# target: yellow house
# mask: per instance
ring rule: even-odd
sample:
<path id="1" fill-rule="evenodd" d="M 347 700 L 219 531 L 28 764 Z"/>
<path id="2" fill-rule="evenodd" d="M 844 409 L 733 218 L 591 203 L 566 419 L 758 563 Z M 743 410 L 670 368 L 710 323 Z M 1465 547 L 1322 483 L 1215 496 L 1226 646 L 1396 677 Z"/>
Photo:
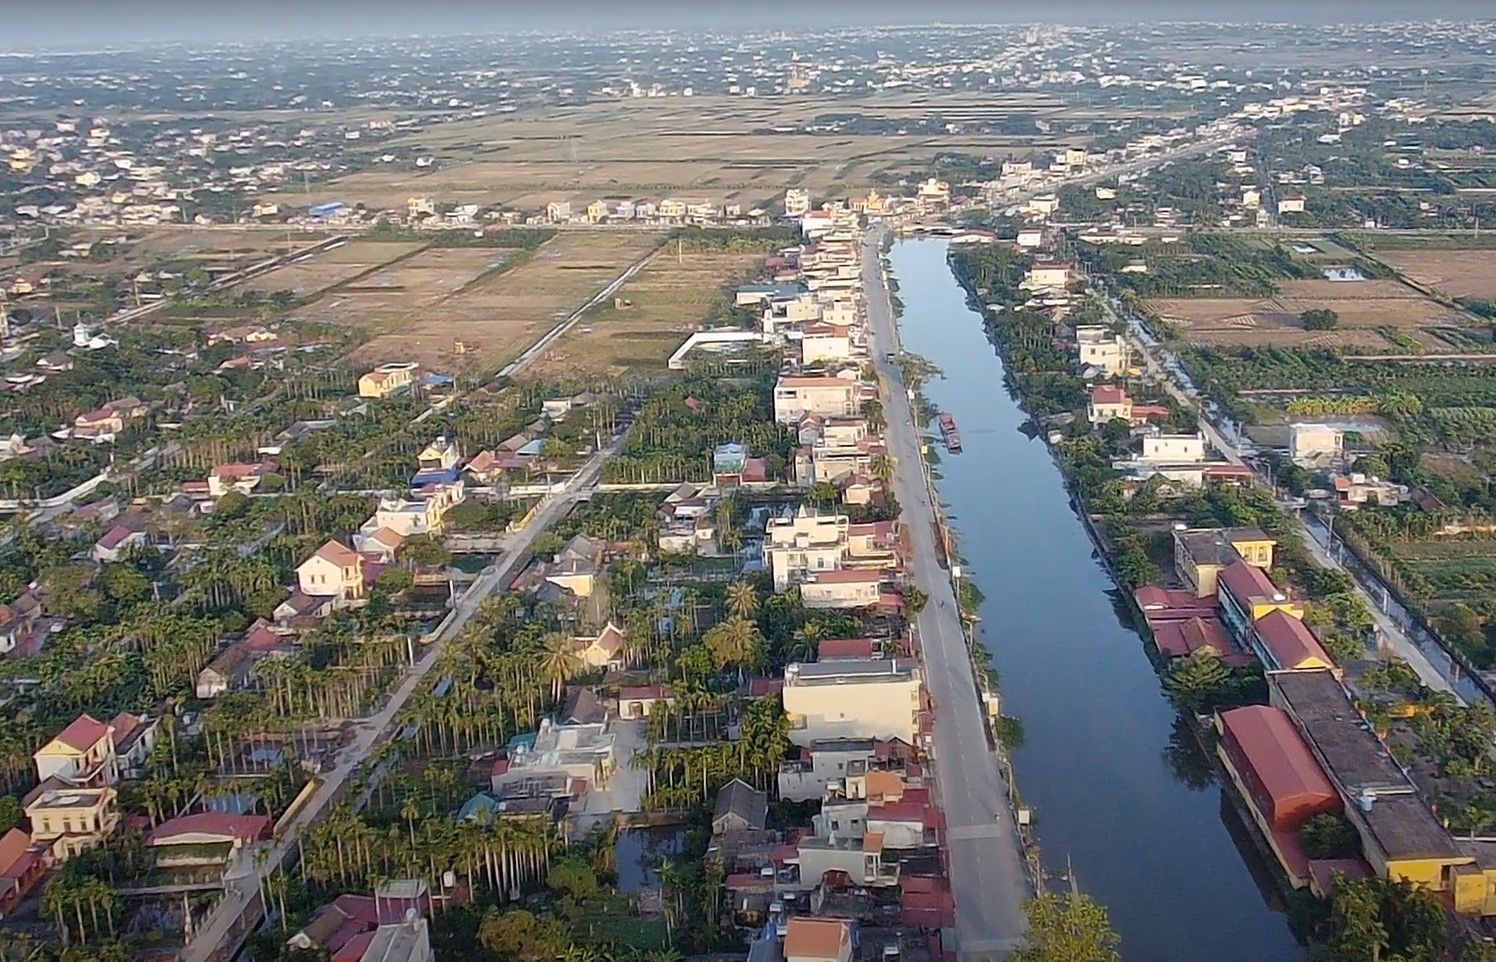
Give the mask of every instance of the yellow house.
<path id="1" fill-rule="evenodd" d="M 1174 535 L 1174 562 L 1177 573 L 1194 591 L 1197 598 L 1215 596 L 1219 572 L 1239 559 L 1264 570 L 1272 567 L 1276 542 L 1258 527 L 1238 528 L 1193 530 L 1175 530 Z"/>
<path id="2" fill-rule="evenodd" d="M 677 218 L 684 217 L 687 212 L 686 204 L 682 201 L 671 198 L 667 198 L 662 200 L 658 207 L 658 213 L 660 217 L 669 218 Z"/>
<path id="3" fill-rule="evenodd" d="M 33 757 L 39 781 L 44 782 L 51 778 L 68 785 L 112 785 L 119 780 L 118 762 L 114 751 L 112 727 L 85 713 L 79 716 L 58 734 L 34 753 Z"/>
<path id="4" fill-rule="evenodd" d="M 586 211 L 586 216 L 589 223 L 598 223 L 604 220 L 607 214 L 607 209 L 605 204 L 600 200 L 596 200 L 587 205 Z"/>
<path id="5" fill-rule="evenodd" d="M 44 783 L 28 797 L 24 810 L 30 823 L 32 841 L 48 847 L 52 860 L 63 861 L 107 838 L 119 824 L 120 818 L 116 803 L 118 791 L 111 786 L 88 788 L 53 787 L 54 783 Z"/>
<path id="6" fill-rule="evenodd" d="M 596 637 L 577 637 L 573 639 L 574 652 L 588 668 L 620 667 L 622 663 L 622 653 L 625 639 L 623 631 L 610 620 Z"/>
<path id="7" fill-rule="evenodd" d="M 298 586 L 303 593 L 310 596 L 333 596 L 348 600 L 360 598 L 364 595 L 363 558 L 357 552 L 335 540 L 330 540 L 297 567 Z"/>
<path id="8" fill-rule="evenodd" d="M 393 363 L 383 365 L 360 376 L 358 383 L 359 396 L 367 398 L 388 398 L 409 389 L 414 380 L 416 365 L 412 363 Z"/>

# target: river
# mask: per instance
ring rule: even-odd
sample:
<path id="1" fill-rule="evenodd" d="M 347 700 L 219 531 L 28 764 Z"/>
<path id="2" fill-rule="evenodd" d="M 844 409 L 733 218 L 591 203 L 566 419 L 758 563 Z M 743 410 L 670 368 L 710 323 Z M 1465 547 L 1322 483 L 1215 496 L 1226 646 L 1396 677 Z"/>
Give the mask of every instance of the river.
<path id="1" fill-rule="evenodd" d="M 1176 724 L 1177 715 L 1163 695 L 1138 633 L 1120 619 L 1114 585 L 1102 567 L 1044 443 L 1019 432 L 1025 417 L 1003 387 L 1003 365 L 946 263 L 944 240 L 896 242 L 890 258 L 904 312 L 899 326 L 902 346 L 934 362 L 945 375 L 928 383 L 924 393 L 941 409 L 954 414 L 965 453 L 941 457 L 939 489 L 957 530 L 968 573 L 984 593 L 981 636 L 1001 677 L 1004 712 L 1022 719 L 1027 742 L 1013 754 L 1017 783 L 1025 802 L 1033 807 L 1048 874 L 1060 877 L 1070 862 L 1079 887 L 1108 907 L 1126 962 L 1296 962 L 1302 958 L 1262 864 L 1235 812 L 1223 800 L 1216 769 Z"/>

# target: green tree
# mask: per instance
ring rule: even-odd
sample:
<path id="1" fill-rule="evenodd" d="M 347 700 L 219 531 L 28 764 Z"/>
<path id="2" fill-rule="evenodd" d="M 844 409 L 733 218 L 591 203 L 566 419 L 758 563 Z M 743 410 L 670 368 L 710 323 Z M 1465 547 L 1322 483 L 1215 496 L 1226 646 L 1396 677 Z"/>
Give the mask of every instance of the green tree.
<path id="1" fill-rule="evenodd" d="M 1231 669 L 1212 648 L 1200 648 L 1185 658 L 1176 660 L 1166 673 L 1164 680 L 1164 690 L 1178 706 L 1192 712 L 1197 712 L 1221 697 L 1231 675 Z"/>
<path id="2" fill-rule="evenodd" d="M 1338 322 L 1338 315 L 1335 311 L 1325 308 L 1318 308 L 1303 312 L 1300 316 L 1301 321 L 1305 330 L 1314 331 L 1328 331 L 1334 329 Z"/>
<path id="3" fill-rule="evenodd" d="M 600 889 L 597 874 L 592 867 L 579 857 L 570 857 L 557 862 L 551 867 L 546 883 L 549 888 L 566 894 L 579 903 L 596 895 Z"/>
<path id="4" fill-rule="evenodd" d="M 1321 813 L 1308 818 L 1298 831 L 1299 839 L 1310 858 L 1319 859 L 1352 858 L 1360 855 L 1361 837 L 1350 823 L 1338 815 L 1327 813 Z"/>
<path id="5" fill-rule="evenodd" d="M 907 585 L 902 592 L 907 610 L 912 614 L 918 614 L 927 606 L 929 598 L 927 594 L 915 585 Z"/>
<path id="6" fill-rule="evenodd" d="M 1047 893 L 1029 901 L 1025 907 L 1028 924 L 1027 946 L 1009 957 L 1016 962 L 1121 962 L 1118 947 L 1120 940 L 1110 924 L 1106 909 L 1082 893 Z"/>

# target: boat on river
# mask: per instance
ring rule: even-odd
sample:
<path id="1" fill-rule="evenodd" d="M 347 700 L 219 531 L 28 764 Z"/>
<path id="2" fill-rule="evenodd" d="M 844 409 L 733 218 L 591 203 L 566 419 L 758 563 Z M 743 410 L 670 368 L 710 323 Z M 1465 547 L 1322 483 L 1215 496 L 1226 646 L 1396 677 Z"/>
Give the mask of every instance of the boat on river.
<path id="1" fill-rule="evenodd" d="M 962 443 L 953 418 L 949 413 L 942 412 L 938 416 L 938 424 L 947 450 L 951 453 L 960 453 L 962 449 Z"/>

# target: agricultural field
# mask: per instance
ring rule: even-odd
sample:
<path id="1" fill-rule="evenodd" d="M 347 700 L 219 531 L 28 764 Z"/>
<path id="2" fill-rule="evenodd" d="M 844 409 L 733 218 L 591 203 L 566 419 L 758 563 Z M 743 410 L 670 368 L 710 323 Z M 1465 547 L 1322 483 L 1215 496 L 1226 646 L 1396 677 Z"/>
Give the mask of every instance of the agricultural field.
<path id="1" fill-rule="evenodd" d="M 1446 353 L 1468 348 L 1459 335 L 1448 332 L 1473 327 L 1472 319 L 1427 297 L 1400 281 L 1376 279 L 1348 281 L 1302 279 L 1279 281 L 1276 296 L 1260 298 L 1150 298 L 1144 302 L 1150 311 L 1175 328 L 1190 344 L 1231 347 L 1330 348 L 1377 352 Z M 1332 309 L 1338 316 L 1336 328 L 1329 331 L 1305 331 L 1299 315 L 1314 309 Z"/>
<path id="2" fill-rule="evenodd" d="M 814 97 L 785 101 L 719 97 L 638 99 L 546 108 L 546 112 L 517 112 L 446 124 L 383 144 L 380 149 L 429 155 L 436 161 L 426 169 L 371 169 L 344 176 L 307 196 L 307 204 L 333 199 L 378 210 L 401 207 L 411 195 L 431 195 L 456 203 L 501 204 L 529 208 L 564 199 L 581 204 L 596 199 L 658 199 L 668 194 L 689 201 L 741 203 L 745 210 L 797 185 L 821 194 L 867 189 L 877 172 L 925 167 L 939 153 L 1006 156 L 1086 144 L 1088 134 L 959 134 L 899 133 L 903 125 L 937 114 L 947 122 L 980 122 L 1025 117 L 1083 121 L 1129 115 L 1128 108 L 1067 106 L 1057 98 L 1028 94 L 982 97 L 886 94 L 853 101 Z M 875 124 L 879 132 L 829 131 L 821 121 L 830 115 L 846 123 Z M 801 125 L 817 124 L 817 132 L 803 132 Z"/>
<path id="3" fill-rule="evenodd" d="M 518 250 L 499 248 L 427 248 L 399 256 L 355 280 L 330 291 L 312 305 L 309 312 L 318 320 L 344 324 L 362 324 L 376 329 L 401 323 L 419 311 L 429 310 L 486 274 L 499 270 L 521 254 Z M 408 248 L 403 244 L 384 244 L 392 248 Z"/>
<path id="4" fill-rule="evenodd" d="M 1496 300 L 1496 250 L 1429 250 L 1399 249 L 1377 251 L 1377 257 L 1396 269 L 1411 281 L 1438 291 L 1452 298 L 1474 298 L 1484 300 Z"/>
<path id="5" fill-rule="evenodd" d="M 354 241 L 315 255 L 304 261 L 288 264 L 268 273 L 254 277 L 240 285 L 241 289 L 265 292 L 290 291 L 299 298 L 306 298 L 361 277 L 384 265 L 413 253 L 424 246 L 418 243 L 389 243 L 369 241 Z"/>
<path id="6" fill-rule="evenodd" d="M 667 243 L 643 269 L 620 288 L 613 299 L 592 309 L 538 358 L 532 370 L 537 375 L 589 374 L 618 377 L 631 371 L 663 370 L 667 356 L 725 300 L 727 287 L 753 275 L 762 261 L 762 254 L 719 250 L 678 252 Z"/>
<path id="7" fill-rule="evenodd" d="M 381 312 L 359 317 L 349 315 L 349 319 L 378 333 L 354 354 L 363 365 L 403 359 L 442 369 L 458 364 L 492 368 L 516 356 L 546 331 L 583 306 L 625 270 L 660 244 L 659 234 L 627 232 L 577 231 L 558 235 L 531 252 L 513 252 L 512 267 L 488 269 L 476 257 L 464 268 L 479 275 L 433 303 L 428 300 L 395 298 Z M 389 299 L 394 291 L 373 291 L 368 296 Z M 464 353 L 460 357 L 453 352 L 455 340 L 463 341 Z M 494 258 L 496 250 L 466 251 Z"/>

